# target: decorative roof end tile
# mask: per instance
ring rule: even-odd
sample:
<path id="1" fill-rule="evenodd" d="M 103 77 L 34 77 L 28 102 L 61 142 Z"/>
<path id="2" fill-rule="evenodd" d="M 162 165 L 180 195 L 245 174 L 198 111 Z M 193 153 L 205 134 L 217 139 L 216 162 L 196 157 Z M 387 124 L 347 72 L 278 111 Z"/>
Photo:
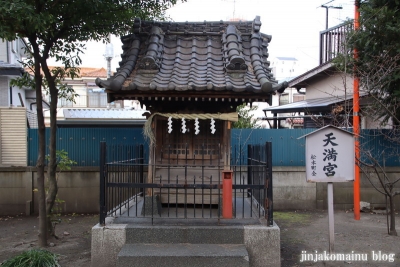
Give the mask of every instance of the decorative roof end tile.
<path id="1" fill-rule="evenodd" d="M 256 17 L 253 22 L 253 28 L 254 32 L 258 33 L 260 31 L 261 25 L 260 16 L 256 16 Z"/>
<path id="2" fill-rule="evenodd" d="M 160 66 L 159 61 L 160 63 L 160 57 L 163 45 L 163 34 L 162 29 L 156 26 L 153 26 L 151 29 L 150 35 L 148 39 L 149 44 L 145 55 L 138 65 L 139 69 L 150 70 L 159 70 Z"/>
<path id="3" fill-rule="evenodd" d="M 227 72 L 238 72 L 245 73 L 247 70 L 247 66 L 242 52 L 243 50 L 241 42 L 240 33 L 237 28 L 233 25 L 228 25 L 226 29 L 226 33 L 223 34 L 222 39 L 224 46 L 224 55 L 227 61 L 225 68 Z"/>
<path id="4" fill-rule="evenodd" d="M 133 29 L 133 33 L 137 33 L 137 34 L 141 32 L 141 19 L 139 18 L 135 18 L 134 21 Z"/>

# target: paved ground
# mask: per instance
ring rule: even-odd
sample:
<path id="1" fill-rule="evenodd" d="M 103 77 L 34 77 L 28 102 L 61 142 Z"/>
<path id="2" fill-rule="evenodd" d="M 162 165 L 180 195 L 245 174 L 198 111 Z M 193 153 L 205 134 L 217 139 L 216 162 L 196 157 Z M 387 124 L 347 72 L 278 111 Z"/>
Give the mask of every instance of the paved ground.
<path id="1" fill-rule="evenodd" d="M 324 252 L 329 252 L 329 237 L 327 211 L 294 211 L 292 212 L 275 212 L 275 219 L 281 230 L 281 249 L 282 267 L 307 266 L 400 266 L 400 237 L 387 235 L 386 216 L 381 214 L 361 213 L 361 220 L 355 221 L 353 211 L 335 211 L 335 252 L 340 257 L 344 256 L 349 258 L 343 260 L 329 261 L 323 260 L 325 256 Z M 318 261 L 314 263 L 315 255 L 316 253 Z M 397 215 L 397 221 L 399 225 L 400 216 Z M 355 260 L 357 256 L 360 256 L 360 261 Z M 307 260 L 300 261 L 307 256 Z"/>
<path id="2" fill-rule="evenodd" d="M 336 211 L 335 216 L 335 252 L 347 256 L 366 256 L 368 261 L 343 260 L 335 261 L 320 261 L 314 262 L 309 260 L 300 262 L 302 255 L 306 255 L 310 259 L 315 256 L 317 250 L 317 257 L 324 257 L 323 253 L 328 250 L 328 228 L 327 211 L 285 211 L 283 212 L 275 212 L 275 220 L 281 229 L 281 249 L 282 267 L 311 266 L 400 266 L 400 237 L 387 235 L 386 224 L 386 216 L 378 214 L 361 213 L 361 221 L 354 221 L 352 212 Z M 90 266 L 90 249 L 91 229 L 98 221 L 98 215 L 63 215 L 61 224 L 57 226 L 56 231 L 60 239 L 51 241 L 55 246 L 47 248 L 60 255 L 60 264 L 64 267 Z M 37 233 L 38 219 L 34 216 L 13 216 L 11 217 L 0 217 L 0 263 L 5 260 L 23 251 L 37 246 Z M 400 216 L 397 216 L 397 221 L 400 225 Z"/>
<path id="3" fill-rule="evenodd" d="M 82 214 L 78 215 L 72 215 L 62 216 L 62 222 L 56 226 L 56 232 L 60 239 L 49 240 L 55 245 L 47 249 L 60 255 L 60 264 L 64 267 L 71 267 L 90 266 L 91 229 L 98 221 L 98 215 L 93 215 Z M 9 258 L 31 248 L 37 247 L 38 241 L 38 218 L 35 216 L 4 216 L 0 218 L 0 263 Z"/>

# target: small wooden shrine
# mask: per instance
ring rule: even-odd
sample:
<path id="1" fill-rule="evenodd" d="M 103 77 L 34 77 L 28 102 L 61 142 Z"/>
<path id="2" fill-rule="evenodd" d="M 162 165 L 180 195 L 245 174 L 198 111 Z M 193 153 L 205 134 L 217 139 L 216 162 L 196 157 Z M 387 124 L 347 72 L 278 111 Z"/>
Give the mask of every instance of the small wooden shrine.
<path id="1" fill-rule="evenodd" d="M 268 60 L 268 45 L 271 40 L 271 36 L 261 33 L 261 20 L 258 16 L 252 21 L 186 22 L 160 22 L 135 20 L 131 34 L 121 38 L 123 45 L 122 61 L 114 76 L 106 80 L 97 79 L 95 84 L 107 90 L 108 102 L 127 99 L 138 100 L 152 113 L 145 126 L 145 133 L 150 139 L 150 150 L 148 182 L 158 181 L 171 183 L 177 176 L 178 182 L 193 183 L 190 179 L 204 180 L 219 177 L 222 169 L 229 169 L 230 161 L 230 123 L 238 120 L 236 109 L 240 104 L 256 102 L 271 102 L 271 95 L 284 90 L 288 83 L 278 84 L 272 75 Z M 210 204 L 218 203 L 218 195 L 211 192 L 212 196 L 199 200 L 184 196 L 188 203 L 192 202 Z M 185 200 L 178 194 L 170 194 L 167 200 L 161 193 L 161 203 L 181 203 Z M 179 165 L 191 166 L 189 169 L 175 168 Z M 204 172 L 205 160 L 208 167 Z"/>

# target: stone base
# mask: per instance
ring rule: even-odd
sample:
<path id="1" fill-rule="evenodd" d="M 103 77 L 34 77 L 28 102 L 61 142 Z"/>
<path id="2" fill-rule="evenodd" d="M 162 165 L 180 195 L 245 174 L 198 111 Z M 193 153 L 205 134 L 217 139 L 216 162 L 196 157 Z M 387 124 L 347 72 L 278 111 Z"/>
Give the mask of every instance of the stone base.
<path id="1" fill-rule="evenodd" d="M 97 225 L 92 228 L 92 244 L 91 253 L 92 257 L 91 264 L 92 267 L 104 267 L 117 266 L 118 255 L 126 243 L 131 244 L 139 244 L 141 246 L 160 243 L 163 244 L 201 244 L 205 245 L 210 244 L 237 244 L 236 240 L 240 237 L 240 242 L 244 242 L 248 254 L 249 264 L 250 267 L 281 267 L 280 248 L 280 229 L 275 223 L 271 226 L 266 226 L 265 221 L 261 219 L 264 223 L 257 225 L 240 225 L 234 226 L 230 225 L 226 226 L 221 225 L 215 226 L 201 226 L 201 222 L 196 226 L 167 226 L 112 224 L 104 226 Z M 156 266 L 168 266 L 160 264 Z M 123 266 L 133 266 L 131 265 L 120 265 Z M 205 238 L 209 239 L 206 243 Z"/>
<path id="2" fill-rule="evenodd" d="M 143 199 L 143 204 L 141 214 L 142 216 L 161 215 L 161 203 L 159 194 L 154 196 L 146 196 L 144 200 Z"/>

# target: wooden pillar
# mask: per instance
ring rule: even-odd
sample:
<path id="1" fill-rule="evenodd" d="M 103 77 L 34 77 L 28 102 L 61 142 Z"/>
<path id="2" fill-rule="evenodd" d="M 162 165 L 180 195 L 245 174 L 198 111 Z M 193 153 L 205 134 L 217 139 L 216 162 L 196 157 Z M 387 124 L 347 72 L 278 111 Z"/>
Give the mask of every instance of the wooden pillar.
<path id="1" fill-rule="evenodd" d="M 231 147 L 230 143 L 231 139 L 231 122 L 229 121 L 224 121 L 223 128 L 223 151 L 222 149 L 223 155 L 224 165 L 224 169 L 230 169 L 230 165 Z"/>
<path id="2" fill-rule="evenodd" d="M 152 143 L 154 142 L 150 140 L 149 151 L 149 155 L 148 172 L 147 179 L 146 183 L 153 183 L 155 170 L 155 158 L 156 154 L 155 151 L 156 147 L 156 143 Z M 157 116 L 154 116 L 151 124 L 151 128 L 153 132 L 154 136 L 156 136 L 156 132 L 157 122 Z M 150 188 L 147 189 L 147 194 L 148 196 L 152 196 L 153 194 L 153 190 Z"/>

